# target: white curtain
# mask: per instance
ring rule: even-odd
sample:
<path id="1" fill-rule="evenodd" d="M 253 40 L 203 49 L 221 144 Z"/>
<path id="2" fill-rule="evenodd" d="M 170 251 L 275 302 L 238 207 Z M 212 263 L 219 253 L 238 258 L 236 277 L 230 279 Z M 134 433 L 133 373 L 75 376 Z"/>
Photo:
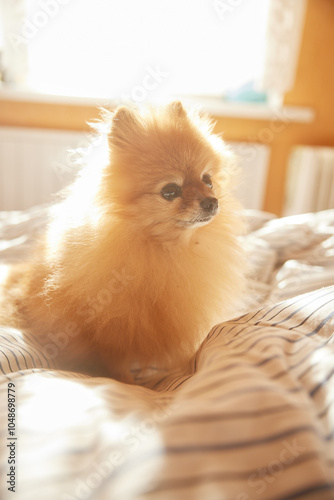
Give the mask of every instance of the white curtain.
<path id="1" fill-rule="evenodd" d="M 266 90 L 274 95 L 281 96 L 285 93 L 293 88 L 294 83 L 303 31 L 305 13 L 307 0 L 271 0 L 268 19 L 266 42 L 266 53 L 262 86 Z"/>
<path id="2" fill-rule="evenodd" d="M 26 17 L 25 4 L 25 0 L 0 0 L 0 31 L 1 35 L 0 40 L 1 64 L 1 69 L 3 73 L 2 77 L 5 82 L 13 85 L 18 84 L 25 84 L 28 73 L 28 56 L 27 45 L 23 43 L 19 44 L 15 43 L 15 36 L 21 32 Z"/>

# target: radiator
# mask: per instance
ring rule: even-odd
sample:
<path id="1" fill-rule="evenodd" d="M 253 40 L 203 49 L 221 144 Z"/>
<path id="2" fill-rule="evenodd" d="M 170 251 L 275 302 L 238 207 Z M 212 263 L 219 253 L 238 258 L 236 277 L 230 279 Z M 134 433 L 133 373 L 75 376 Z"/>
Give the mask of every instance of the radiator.
<path id="1" fill-rule="evenodd" d="M 249 142 L 230 142 L 229 145 L 235 153 L 237 158 L 237 162 L 240 170 L 240 175 L 235 194 L 242 204 L 244 208 L 262 210 L 266 192 L 267 176 L 269 165 L 270 147 L 265 145 Z"/>
<path id="2" fill-rule="evenodd" d="M 296 146 L 291 152 L 288 163 L 286 181 L 284 206 L 283 215 L 291 215 L 320 211 L 334 208 L 334 148 L 330 147 L 308 146 Z"/>
<path id="3" fill-rule="evenodd" d="M 50 202 L 55 199 L 54 195 L 74 178 L 78 168 L 77 161 L 78 156 L 72 151 L 78 147 L 85 150 L 88 154 L 99 145 L 89 133 L 0 127 L 0 210 L 22 210 L 38 204 Z M 269 147 L 253 143 L 229 143 L 237 155 L 242 172 L 236 194 L 246 208 L 252 208 L 261 209 L 264 200 L 269 153 Z"/>
<path id="4" fill-rule="evenodd" d="M 74 132 L 62 132 L 51 130 L 40 130 L 17 128 L 7 128 L 0 127 L 0 210 L 22 210 L 38 204 L 52 201 L 53 195 L 74 178 L 77 167 L 69 155 L 69 148 L 76 148 L 85 138 L 85 134 Z"/>

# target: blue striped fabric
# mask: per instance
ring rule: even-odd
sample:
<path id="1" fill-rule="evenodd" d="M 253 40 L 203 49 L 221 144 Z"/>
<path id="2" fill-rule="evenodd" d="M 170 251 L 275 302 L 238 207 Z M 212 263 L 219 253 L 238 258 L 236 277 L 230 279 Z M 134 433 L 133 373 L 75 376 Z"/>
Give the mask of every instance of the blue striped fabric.
<path id="1" fill-rule="evenodd" d="M 24 500 L 89 498 L 104 499 L 230 498 L 271 499 L 302 498 L 334 498 L 334 476 L 334 286 L 288 300 L 216 326 L 210 333 L 198 354 L 194 373 L 190 376 L 165 378 L 154 390 L 122 384 L 113 380 L 93 378 L 53 370 L 32 338 L 23 342 L 19 332 L 3 328 L 0 335 L 1 368 L 7 375 L 2 377 L 1 392 L 2 401 L 6 400 L 8 381 L 14 382 L 17 393 L 17 430 L 19 442 L 19 498 Z M 2 428 L 6 429 L 7 410 L 3 404 L 1 414 Z M 11 498 L 7 493 L 2 482 L 2 498 Z M 4 459 L 1 471 L 4 478 L 7 465 Z"/>

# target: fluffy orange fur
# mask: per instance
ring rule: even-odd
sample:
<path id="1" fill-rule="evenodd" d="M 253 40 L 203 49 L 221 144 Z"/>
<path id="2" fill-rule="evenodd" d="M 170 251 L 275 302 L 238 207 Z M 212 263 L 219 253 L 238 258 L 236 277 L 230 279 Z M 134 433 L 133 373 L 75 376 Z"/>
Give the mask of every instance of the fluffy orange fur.
<path id="1" fill-rule="evenodd" d="M 7 284 L 7 296 L 11 298 L 11 324 L 37 336 L 59 368 L 80 370 L 111 376 L 124 381 L 131 381 L 131 369 L 136 363 L 145 368 L 152 366 L 169 370 L 187 367 L 211 327 L 231 314 L 243 287 L 244 259 L 238 240 L 242 225 L 237 205 L 231 193 L 231 180 L 233 176 L 233 156 L 220 138 L 212 133 L 212 123 L 195 112 L 186 111 L 179 101 L 145 112 L 123 106 L 104 116 L 110 125 L 108 161 L 85 170 L 69 191 L 66 199 L 54 209 L 55 216 L 43 240 L 39 245 L 34 260 L 14 270 Z M 166 185 L 171 192 L 170 198 L 164 196 Z"/>

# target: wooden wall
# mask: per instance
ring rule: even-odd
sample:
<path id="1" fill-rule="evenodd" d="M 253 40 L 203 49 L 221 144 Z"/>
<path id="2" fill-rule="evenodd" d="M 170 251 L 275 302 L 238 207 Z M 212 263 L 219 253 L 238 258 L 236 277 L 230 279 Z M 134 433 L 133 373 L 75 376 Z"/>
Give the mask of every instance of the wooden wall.
<path id="1" fill-rule="evenodd" d="M 314 108 L 316 115 L 314 122 L 309 124 L 287 122 L 284 118 L 265 120 L 257 120 L 223 117 L 217 118 L 216 132 L 222 132 L 226 140 L 266 143 L 272 148 L 264 210 L 281 214 L 287 160 L 291 147 L 295 144 L 326 145 L 334 146 L 334 126 L 332 122 L 332 115 L 334 111 L 334 66 L 333 62 L 334 38 L 334 0 L 308 0 L 308 4 L 300 57 L 294 89 L 285 96 L 285 104 L 307 106 Z M 87 121 L 98 117 L 98 109 L 92 106 L 83 106 L 36 102 L 21 102 L 0 99 L 0 125 L 35 127 L 75 130 L 84 130 L 88 128 Z"/>

